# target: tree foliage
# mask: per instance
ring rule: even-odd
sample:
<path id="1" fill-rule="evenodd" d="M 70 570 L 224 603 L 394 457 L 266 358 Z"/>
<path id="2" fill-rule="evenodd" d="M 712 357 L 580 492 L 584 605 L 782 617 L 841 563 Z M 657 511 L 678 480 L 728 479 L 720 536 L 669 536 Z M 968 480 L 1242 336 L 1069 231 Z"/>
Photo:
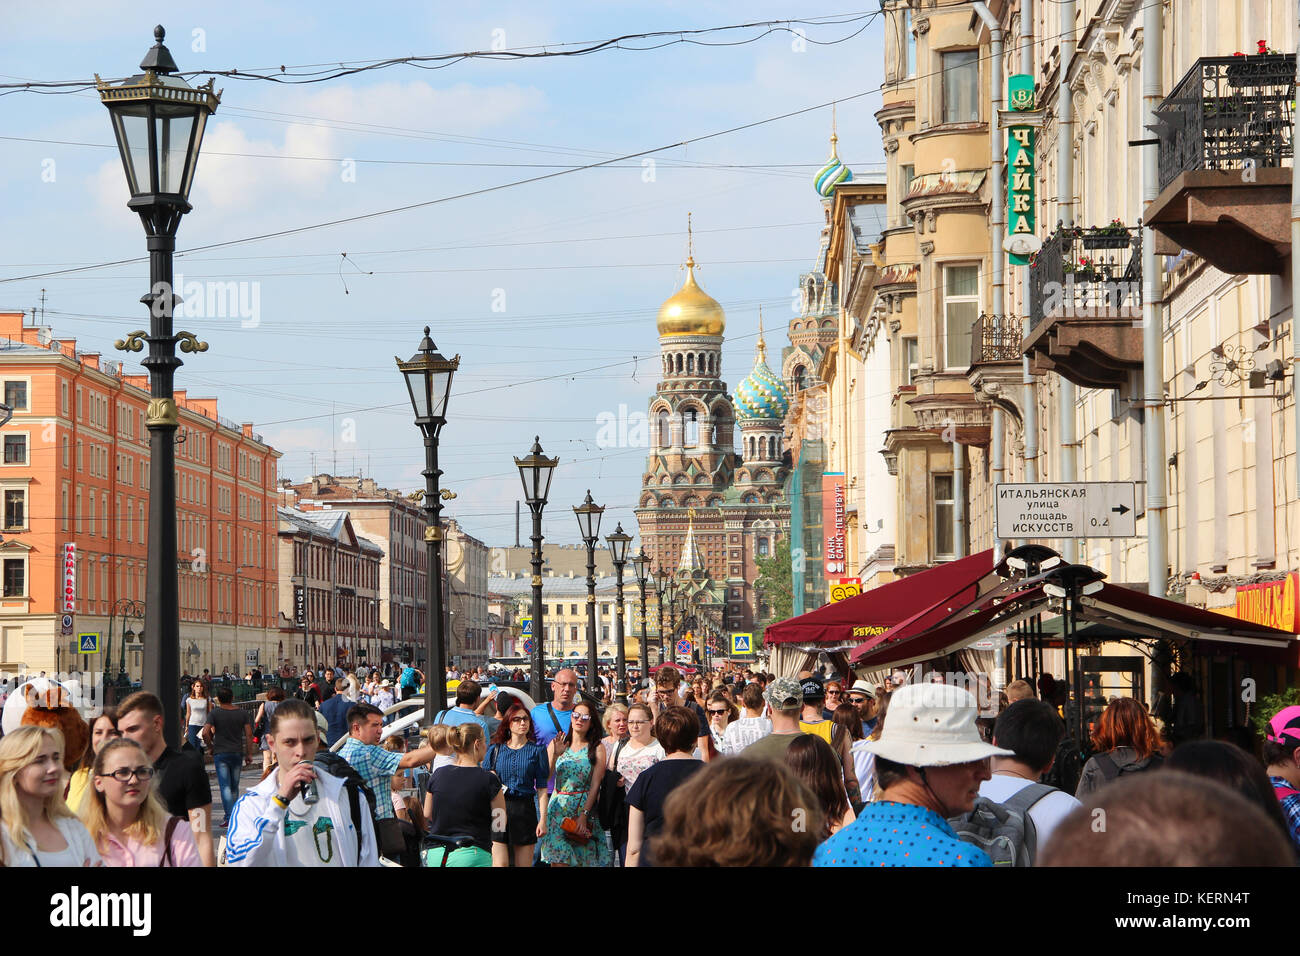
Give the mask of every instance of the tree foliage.
<path id="1" fill-rule="evenodd" d="M 770 556 L 756 556 L 758 572 L 755 587 L 769 606 L 769 622 L 784 621 L 793 615 L 793 593 L 791 548 L 789 538 L 782 538 L 776 541 Z M 757 627 L 755 637 L 758 646 L 762 646 L 762 632 L 766 629 Z"/>

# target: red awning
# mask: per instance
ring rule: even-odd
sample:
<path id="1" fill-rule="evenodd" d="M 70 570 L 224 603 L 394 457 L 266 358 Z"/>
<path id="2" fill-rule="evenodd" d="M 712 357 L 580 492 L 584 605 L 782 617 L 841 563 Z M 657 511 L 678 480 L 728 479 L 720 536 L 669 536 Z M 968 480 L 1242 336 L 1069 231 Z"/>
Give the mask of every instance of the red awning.
<path id="1" fill-rule="evenodd" d="M 853 666 L 875 669 L 891 666 L 901 666 L 942 656 L 969 645 L 991 634 L 1012 627 L 1019 621 L 1039 611 L 1045 598 L 1040 587 L 1034 587 L 1007 595 L 995 603 L 991 600 L 976 601 L 964 609 L 958 607 L 956 617 L 941 603 L 896 626 L 884 634 L 860 645 L 851 655 Z"/>
<path id="2" fill-rule="evenodd" d="M 1097 594 L 1080 598 L 1084 618 L 1120 626 L 1128 625 L 1161 632 L 1161 636 L 1196 641 L 1199 647 L 1212 653 L 1232 654 L 1294 667 L 1300 666 L 1300 640 L 1290 632 L 1234 618 L 1116 585 L 1106 584 Z"/>
<path id="3" fill-rule="evenodd" d="M 1190 641 L 1200 650 L 1295 667 L 1300 665 L 1300 639 L 1292 633 L 1244 621 L 1108 583 L 1095 594 L 1079 598 L 1079 624 L 1101 623 L 1120 630 L 1131 629 L 1135 636 Z M 1000 603 L 992 604 L 989 598 L 973 601 L 967 609 L 948 612 L 943 602 L 916 614 L 879 636 L 859 645 L 851 655 L 854 666 L 876 669 L 889 666 L 902 666 L 951 653 L 1046 609 L 1049 599 L 1038 586 L 1007 595 Z"/>
<path id="4" fill-rule="evenodd" d="M 976 597 L 978 583 L 993 572 L 994 552 L 990 549 L 974 555 L 934 567 L 869 590 L 862 594 L 767 627 L 763 644 L 786 643 L 852 646 L 867 638 L 880 636 L 891 628 L 921 612 L 929 611 L 937 602 L 949 602 L 956 608 L 968 603 Z"/>

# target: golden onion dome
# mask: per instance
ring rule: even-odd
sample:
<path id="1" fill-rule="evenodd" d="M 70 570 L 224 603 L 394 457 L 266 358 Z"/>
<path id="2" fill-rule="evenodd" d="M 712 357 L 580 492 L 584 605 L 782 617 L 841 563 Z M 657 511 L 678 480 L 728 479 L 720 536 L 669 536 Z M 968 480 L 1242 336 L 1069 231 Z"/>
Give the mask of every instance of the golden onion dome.
<path id="1" fill-rule="evenodd" d="M 682 287 L 660 307 L 657 319 L 659 336 L 692 335 L 722 336 L 725 326 L 725 314 L 719 303 L 703 291 L 696 282 L 693 270 L 696 261 L 691 257 L 686 260 L 687 275 Z"/>

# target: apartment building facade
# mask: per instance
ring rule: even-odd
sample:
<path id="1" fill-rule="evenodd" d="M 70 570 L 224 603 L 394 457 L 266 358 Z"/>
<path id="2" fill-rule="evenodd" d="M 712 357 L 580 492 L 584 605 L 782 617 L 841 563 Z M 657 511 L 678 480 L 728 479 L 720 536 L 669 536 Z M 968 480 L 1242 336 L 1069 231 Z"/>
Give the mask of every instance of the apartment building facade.
<path id="1" fill-rule="evenodd" d="M 4 450 L 0 479 L 5 508 L 0 561 L 4 590 L 0 602 L 0 663 L 30 671 L 80 669 L 140 675 L 143 651 L 137 643 L 124 655 L 120 636 L 128 627 L 138 635 L 149 610 L 145 602 L 149 465 L 149 434 L 144 424 L 149 394 L 147 376 L 126 373 L 121 363 L 77 347 L 76 340 L 56 338 L 51 328 L 27 323 L 23 312 L 0 313 L 0 376 L 12 418 L 0 429 Z M 274 655 L 278 604 L 275 496 L 278 453 L 247 425 L 220 418 L 216 399 L 193 397 L 180 388 L 174 393 L 179 415 L 176 454 L 178 572 L 182 670 L 244 673 L 253 664 L 265 665 Z M 82 633 L 99 634 L 99 653 L 82 656 L 73 642 Z M 117 640 L 109 661 L 109 633 Z"/>

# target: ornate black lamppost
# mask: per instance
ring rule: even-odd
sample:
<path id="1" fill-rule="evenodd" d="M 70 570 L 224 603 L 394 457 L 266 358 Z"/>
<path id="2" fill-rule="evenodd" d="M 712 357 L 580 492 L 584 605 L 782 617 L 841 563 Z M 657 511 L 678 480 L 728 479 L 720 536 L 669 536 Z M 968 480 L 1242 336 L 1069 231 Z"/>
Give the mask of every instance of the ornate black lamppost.
<path id="1" fill-rule="evenodd" d="M 661 567 L 655 573 L 658 619 L 659 662 L 661 666 L 666 660 L 665 651 L 665 637 L 664 620 L 666 589 L 666 585 L 668 578 L 668 572 Z"/>
<path id="2" fill-rule="evenodd" d="M 627 705 L 626 659 L 624 641 L 624 617 L 625 611 L 623 585 L 623 574 L 632 537 L 624 533 L 619 522 L 615 532 L 606 537 L 616 575 L 616 613 L 615 628 L 616 650 L 616 676 L 615 694 L 617 702 Z"/>
<path id="3" fill-rule="evenodd" d="M 587 550 L 587 648 L 588 652 L 587 681 L 587 688 L 595 693 L 598 686 L 597 669 L 596 609 L 595 588 L 595 551 L 599 538 L 599 527 L 604 508 L 595 504 L 588 489 L 584 502 L 573 509 L 579 523 L 580 533 Z"/>
<path id="4" fill-rule="evenodd" d="M 446 421 L 446 412 L 453 376 L 459 365 L 459 355 L 449 360 L 436 351 L 427 325 L 418 352 L 407 362 L 394 358 L 408 388 L 417 424 L 424 438 L 426 486 L 423 501 L 427 523 L 424 536 L 427 550 L 427 663 L 424 717 L 425 725 L 432 725 L 436 713 L 446 708 L 446 674 L 444 650 L 444 619 L 441 560 L 441 496 L 439 487 L 438 446 L 439 433 Z"/>
<path id="5" fill-rule="evenodd" d="M 144 72 L 115 85 L 96 78 L 97 89 L 110 114 L 131 197 L 127 207 L 138 214 L 146 232 L 150 264 L 150 292 L 140 300 L 150 308 L 150 331 L 137 330 L 115 344 L 119 350 L 139 352 L 147 341 L 150 353 L 142 362 L 151 380 L 145 423 L 150 435 L 150 469 L 146 591 L 145 646 L 142 686 L 158 693 L 162 702 L 165 739 L 170 746 L 179 746 L 182 732 L 179 709 L 180 648 L 176 529 L 175 436 L 179 420 L 173 394 L 174 371 L 182 364 L 175 351 L 202 352 L 208 348 L 190 332 L 173 333 L 173 309 L 179 299 L 173 292 L 173 256 L 180 219 L 192 209 L 188 201 L 207 118 L 221 101 L 210 83 L 194 89 L 176 75 L 178 67 L 163 42 L 165 30 L 159 25 L 154 30 L 156 41 L 139 66 Z"/>
<path id="6" fill-rule="evenodd" d="M 535 436 L 534 444 L 527 457 L 514 459 L 520 473 L 526 503 L 532 514 L 532 626 L 532 638 L 534 645 L 530 674 L 530 696 L 536 701 L 542 701 L 542 684 L 545 676 L 544 635 L 542 592 L 542 515 L 547 502 L 553 472 L 559 462 L 559 458 L 545 458 L 539 442 L 539 436 Z"/>
<path id="7" fill-rule="evenodd" d="M 646 592 L 650 559 L 642 547 L 638 554 L 632 558 L 633 566 L 640 592 L 640 616 L 641 630 L 639 644 L 640 673 L 642 678 L 647 676 L 649 667 L 646 628 Z"/>

